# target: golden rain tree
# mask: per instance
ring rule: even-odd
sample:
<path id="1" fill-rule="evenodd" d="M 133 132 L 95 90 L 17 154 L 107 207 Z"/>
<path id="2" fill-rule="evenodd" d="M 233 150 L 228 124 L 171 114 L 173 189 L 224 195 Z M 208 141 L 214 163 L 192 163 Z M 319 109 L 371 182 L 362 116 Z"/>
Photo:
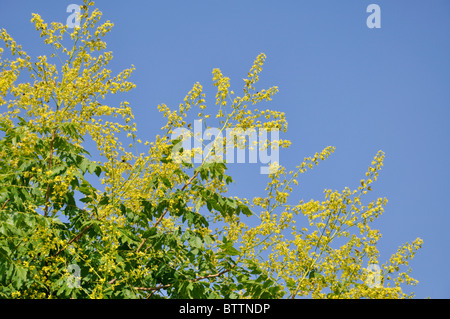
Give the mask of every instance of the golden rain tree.
<path id="1" fill-rule="evenodd" d="M 215 106 L 207 107 L 202 85 L 197 82 L 176 109 L 161 104 L 158 109 L 167 120 L 160 134 L 150 141 L 142 142 L 138 137 L 131 106 L 125 101 L 114 106 L 105 104 L 107 96 L 131 90 L 135 85 L 129 81 L 133 66 L 114 76 L 107 66 L 113 56 L 102 39 L 114 25 L 109 21 L 101 22 L 101 12 L 93 7 L 93 2 L 85 1 L 80 14 L 80 26 L 71 29 L 60 23 L 46 24 L 37 13 L 30 20 L 53 53 L 32 59 L 3 28 L 0 34 L 4 47 L 0 49 L 0 298 L 284 298 L 308 297 L 317 298 L 396 298 L 411 297 L 402 291 L 403 285 L 417 283 L 404 268 L 422 244 L 421 238 L 403 245 L 383 264 L 376 246 L 381 234 L 369 224 L 381 215 L 387 200 L 382 198 L 366 203 L 363 198 L 371 189 L 383 164 L 384 152 L 378 152 L 356 189 L 345 188 L 341 191 L 325 190 L 323 200 L 298 201 L 289 197 L 300 176 L 331 154 L 335 147 L 329 147 L 305 159 L 292 172 L 273 162 L 264 196 L 251 199 L 227 196 L 227 185 L 233 181 L 224 162 L 207 160 L 215 155 L 213 148 L 197 166 L 188 161 L 175 160 L 181 153 L 180 140 L 170 138 L 176 129 L 190 126 L 187 115 L 193 113 L 206 122 L 216 124 L 221 131 L 259 129 L 287 131 L 285 113 L 273 110 L 260 110 L 258 105 L 273 98 L 279 88 L 255 89 L 266 57 L 259 54 L 244 81 L 242 97 L 230 90 L 230 80 L 217 69 L 213 69 L 213 83 L 217 90 Z M 289 147 L 289 140 L 261 140 L 256 147 L 268 148 Z M 85 148 L 85 139 L 95 142 L 96 154 L 91 155 Z M 201 153 L 201 148 L 181 152 L 191 159 Z M 147 153 L 136 153 L 135 143 L 142 143 Z M 375 274 L 370 265 L 376 265 L 379 271 Z M 224 138 L 214 141 L 226 145 Z M 375 275 L 379 281 L 373 285 Z"/>

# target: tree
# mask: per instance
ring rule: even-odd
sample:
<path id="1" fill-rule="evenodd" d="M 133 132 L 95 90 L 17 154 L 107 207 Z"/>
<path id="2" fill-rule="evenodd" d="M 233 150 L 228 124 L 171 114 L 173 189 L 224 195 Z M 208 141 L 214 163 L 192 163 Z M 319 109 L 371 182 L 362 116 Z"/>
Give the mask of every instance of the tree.
<path id="1" fill-rule="evenodd" d="M 266 55 L 258 55 L 245 80 L 242 96 L 237 96 L 230 88 L 230 80 L 217 69 L 213 69 L 213 83 L 217 88 L 216 103 L 219 108 L 214 120 L 209 114 L 202 86 L 197 82 L 177 109 L 160 104 L 159 110 L 168 121 L 153 141 L 143 143 L 138 139 L 132 109 L 126 101 L 114 106 L 102 103 L 107 96 L 131 90 L 135 85 L 129 81 L 133 66 L 113 77 L 107 66 L 113 56 L 102 39 L 114 26 L 110 21 L 100 23 L 101 11 L 92 8 L 94 2 L 86 1 L 81 9 L 80 25 L 72 30 L 60 23 L 46 24 L 37 13 L 31 19 L 44 41 L 53 51 L 48 59 L 45 54 L 33 60 L 3 28 L 0 36 L 11 57 L 1 59 L 0 120 L 0 297 L 5 298 L 279 298 L 285 297 L 342 298 L 393 298 L 410 297 L 401 290 L 403 284 L 415 284 L 415 280 L 402 270 L 422 243 L 421 238 L 405 244 L 382 265 L 376 245 L 382 235 L 369 224 L 382 214 L 386 199 L 380 198 L 363 205 L 363 199 L 376 180 L 383 163 L 384 153 L 378 151 L 358 189 L 326 190 L 324 200 L 293 203 L 289 197 L 299 176 L 329 156 L 335 149 L 331 146 L 307 158 L 293 172 L 272 162 L 265 196 L 250 199 L 227 196 L 227 185 L 234 181 L 227 173 L 227 163 L 211 159 L 218 155 L 215 147 L 196 165 L 190 160 L 203 151 L 198 149 L 181 149 L 182 138 L 171 139 L 177 129 L 190 127 L 187 114 L 195 111 L 203 121 L 216 121 L 220 132 L 226 129 L 236 132 L 261 129 L 286 131 L 287 123 L 284 112 L 256 109 L 258 103 L 271 100 L 279 88 L 255 89 Z M 288 147 L 291 141 L 264 139 L 256 147 Z M 92 155 L 85 149 L 85 139 L 90 139 L 96 144 L 96 154 Z M 149 152 L 137 154 L 135 146 L 141 142 Z M 226 137 L 214 141 L 214 146 L 227 145 Z M 234 148 L 243 144 L 232 140 Z"/>

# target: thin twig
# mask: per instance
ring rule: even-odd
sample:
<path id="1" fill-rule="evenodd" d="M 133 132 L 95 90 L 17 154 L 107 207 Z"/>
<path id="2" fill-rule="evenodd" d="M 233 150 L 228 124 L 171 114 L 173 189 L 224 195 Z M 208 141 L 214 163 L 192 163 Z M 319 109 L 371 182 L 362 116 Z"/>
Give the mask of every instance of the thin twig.
<path id="1" fill-rule="evenodd" d="M 1 210 L 3 210 L 6 205 L 9 201 L 9 199 L 7 199 L 0 209 Z"/>
<path id="2" fill-rule="evenodd" d="M 84 227 L 79 234 L 78 234 L 66 243 L 65 247 L 60 249 L 60 250 L 55 253 L 55 256 L 59 254 L 63 251 L 73 242 L 79 240 L 84 233 L 92 227 L 92 225 L 87 225 L 89 226 Z"/>

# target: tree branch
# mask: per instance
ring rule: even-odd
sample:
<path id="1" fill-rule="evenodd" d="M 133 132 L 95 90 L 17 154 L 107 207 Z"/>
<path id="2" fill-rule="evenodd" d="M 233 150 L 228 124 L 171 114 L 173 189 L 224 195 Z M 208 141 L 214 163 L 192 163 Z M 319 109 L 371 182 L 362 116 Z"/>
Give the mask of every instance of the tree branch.
<path id="1" fill-rule="evenodd" d="M 181 189 L 181 191 L 184 191 L 188 185 L 190 185 L 192 181 L 196 178 L 199 173 L 199 171 L 197 171 L 184 185 Z M 154 224 L 153 227 L 155 227 L 161 222 L 163 218 L 166 214 L 168 212 L 168 208 L 167 207 L 158 219 Z M 139 252 L 145 243 L 147 239 L 148 238 L 144 238 L 139 245 L 136 251 L 137 252 Z"/>
<path id="2" fill-rule="evenodd" d="M 224 274 L 229 272 L 235 266 L 230 267 L 232 268 L 226 269 L 216 274 L 208 275 L 191 280 L 189 281 L 193 282 L 196 282 L 203 279 L 206 279 L 218 277 Z"/>
<path id="3" fill-rule="evenodd" d="M 205 279 L 215 278 L 220 276 L 231 271 L 234 266 L 234 264 L 231 268 L 227 269 L 215 274 L 203 276 L 188 281 L 192 282 L 196 282 Z M 161 284 L 155 287 L 133 287 L 134 289 L 144 291 L 155 291 L 173 286 L 173 284 L 169 284 L 163 285 Z M 109 282 L 112 283 L 116 280 L 115 279 L 111 281 Z"/>
<path id="4" fill-rule="evenodd" d="M 168 284 L 164 285 L 161 284 L 156 287 L 148 287 L 150 288 L 144 287 L 132 287 L 137 290 L 148 291 L 156 291 L 162 289 L 167 288 L 172 286 L 172 284 Z"/>
<path id="5" fill-rule="evenodd" d="M 52 137 L 50 147 L 49 161 L 48 164 L 48 170 L 51 170 L 52 165 L 53 151 L 53 144 L 54 144 L 56 128 L 53 130 Z M 46 197 L 45 202 L 46 200 L 45 208 L 44 217 L 47 217 L 48 213 L 49 200 L 50 192 L 50 183 L 48 183 L 46 194 Z"/>
<path id="6" fill-rule="evenodd" d="M 87 225 L 89 226 L 86 226 L 81 230 L 79 234 L 78 234 L 66 243 L 65 247 L 60 249 L 60 250 L 55 253 L 55 257 L 56 256 L 66 249 L 72 242 L 79 240 L 84 233 L 91 228 L 92 225 Z"/>

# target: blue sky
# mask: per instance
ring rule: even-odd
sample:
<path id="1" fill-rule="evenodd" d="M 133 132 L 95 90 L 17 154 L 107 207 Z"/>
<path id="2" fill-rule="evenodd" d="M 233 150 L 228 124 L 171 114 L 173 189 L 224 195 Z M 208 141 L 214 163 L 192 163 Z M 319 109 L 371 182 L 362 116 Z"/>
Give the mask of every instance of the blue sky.
<path id="1" fill-rule="evenodd" d="M 345 186 L 355 189 L 378 150 L 386 152 L 385 164 L 378 181 L 373 187 L 375 197 L 387 197 L 389 201 L 384 214 L 376 223 L 384 237 L 380 240 L 381 260 L 388 257 L 403 243 L 421 237 L 425 243 L 410 265 L 413 269 L 412 276 L 420 281 L 414 289 L 417 298 L 450 298 L 450 231 L 449 199 L 450 161 L 449 127 L 450 111 L 450 2 L 445 0 L 385 1 L 331 1 L 273 1 L 219 1 L 215 0 L 167 1 L 130 1 L 98 0 L 96 5 L 115 26 L 107 39 L 108 49 L 115 53 L 111 68 L 117 72 L 133 64 L 136 68 L 132 80 L 138 87 L 122 98 L 130 102 L 137 119 L 138 131 L 141 138 L 151 140 L 159 131 L 162 121 L 156 107 L 161 102 L 173 107 L 178 105 L 197 80 L 204 86 L 211 103 L 215 97 L 211 84 L 212 69 L 219 67 L 231 80 L 232 89 L 239 91 L 249 68 L 257 55 L 263 51 L 267 56 L 259 87 L 264 89 L 277 84 L 279 91 L 270 106 L 286 113 L 289 123 L 288 132 L 280 137 L 292 140 L 292 147 L 280 152 L 280 164 L 290 168 L 329 145 L 337 147 L 335 153 L 313 170 L 302 176 L 299 189 L 294 193 L 298 198 L 323 200 L 323 188 L 342 190 Z M 66 10 L 67 5 L 76 1 L 45 1 L 0 1 L 0 28 L 5 28 L 32 55 L 42 55 L 42 44 L 30 21 L 32 12 L 37 12 L 47 21 L 65 22 L 69 14 Z M 267 177 L 259 174 L 259 164 L 234 164 L 229 166 L 236 183 L 231 189 L 232 193 L 249 197 L 262 194 Z M 369 29 L 366 24 L 367 6 L 373 2 L 381 7 L 381 28 Z"/>

